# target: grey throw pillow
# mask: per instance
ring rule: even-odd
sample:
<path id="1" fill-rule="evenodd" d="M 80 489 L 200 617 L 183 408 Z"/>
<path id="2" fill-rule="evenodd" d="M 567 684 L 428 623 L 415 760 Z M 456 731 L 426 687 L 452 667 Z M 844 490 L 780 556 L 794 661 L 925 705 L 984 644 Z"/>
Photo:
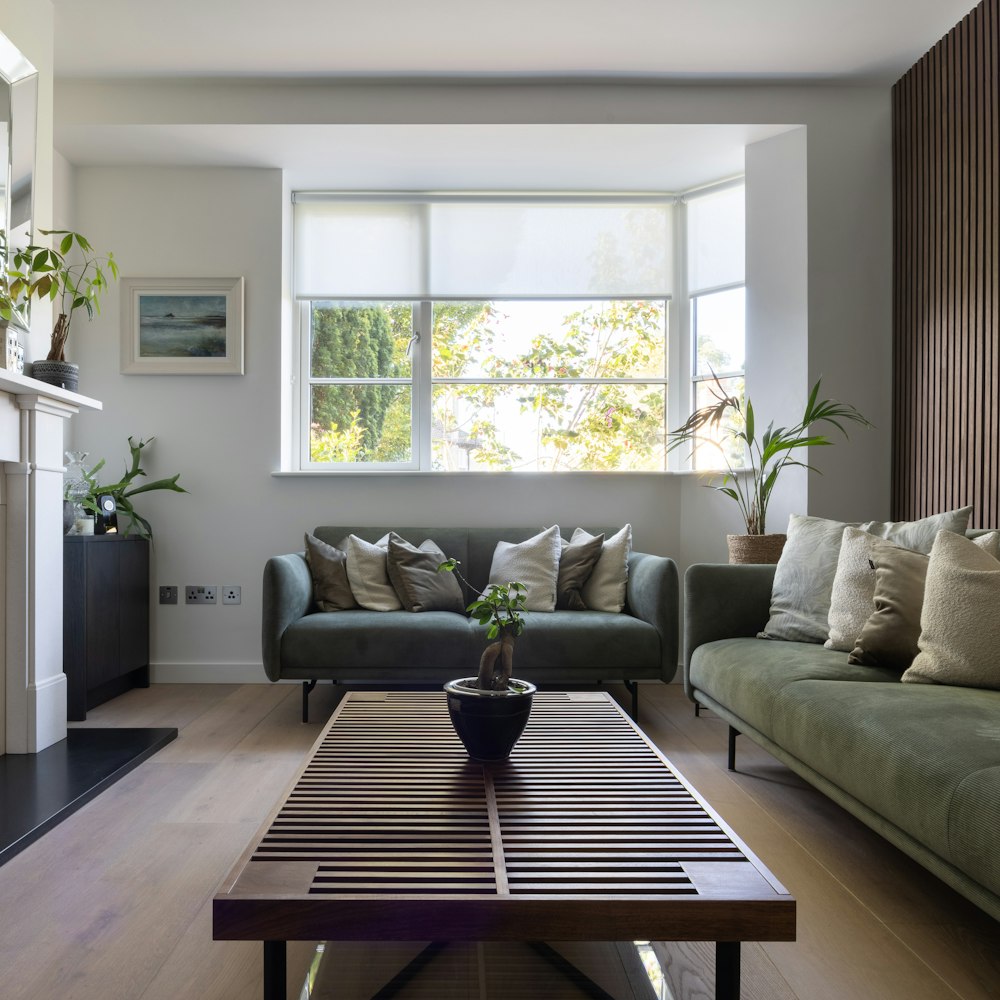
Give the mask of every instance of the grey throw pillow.
<path id="1" fill-rule="evenodd" d="M 352 592 L 360 606 L 369 610 L 384 611 L 400 610 L 402 605 L 388 576 L 387 563 L 388 533 L 373 544 L 351 533 L 338 546 L 347 552 L 347 570 Z"/>
<path id="2" fill-rule="evenodd" d="M 487 584 L 503 584 L 516 581 L 525 585 L 527 591 L 526 595 L 525 610 L 551 612 L 555 610 L 560 546 L 559 526 L 554 526 L 520 543 L 501 541 L 496 545 Z"/>
<path id="3" fill-rule="evenodd" d="M 631 550 L 632 530 L 629 523 L 609 538 L 605 538 L 600 557 L 582 591 L 583 600 L 588 609 L 615 613 L 621 613 L 625 608 L 628 572 L 628 558 Z M 576 528 L 570 541 L 577 541 L 593 537 L 582 528 Z"/>
<path id="4" fill-rule="evenodd" d="M 424 540 L 418 548 L 393 531 L 389 536 L 387 566 L 389 577 L 404 609 L 411 612 L 441 611 L 464 612 L 465 604 L 460 584 L 452 572 L 438 572 L 438 566 L 447 558 L 442 550 L 430 539 Z"/>
<path id="5" fill-rule="evenodd" d="M 558 574 L 556 608 L 562 610 L 587 610 L 582 591 L 601 555 L 605 535 L 600 534 L 572 541 L 562 540 Z"/>
<path id="6" fill-rule="evenodd" d="M 313 584 L 313 597 L 320 610 L 326 612 L 333 612 L 352 609 L 358 607 L 351 590 L 346 566 L 347 560 L 346 553 L 335 547 L 326 543 L 307 532 L 305 536 L 305 553 Z"/>

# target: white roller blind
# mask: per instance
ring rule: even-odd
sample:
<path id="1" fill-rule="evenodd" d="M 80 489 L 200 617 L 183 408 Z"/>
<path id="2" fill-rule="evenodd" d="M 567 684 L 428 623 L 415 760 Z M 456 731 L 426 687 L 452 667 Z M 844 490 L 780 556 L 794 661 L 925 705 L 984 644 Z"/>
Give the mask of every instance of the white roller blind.
<path id="1" fill-rule="evenodd" d="M 672 205 L 669 200 L 645 201 L 609 200 L 522 200 L 494 197 L 482 200 L 437 198 L 419 202 L 391 201 L 362 203 L 307 196 L 295 199 L 295 293 L 299 298 L 378 297 L 450 297 L 669 296 L 671 292 Z"/>
<path id="2" fill-rule="evenodd" d="M 688 287 L 691 292 L 745 281 L 745 187 L 740 184 L 728 188 L 698 196 L 689 196 L 686 204 L 688 247 Z"/>

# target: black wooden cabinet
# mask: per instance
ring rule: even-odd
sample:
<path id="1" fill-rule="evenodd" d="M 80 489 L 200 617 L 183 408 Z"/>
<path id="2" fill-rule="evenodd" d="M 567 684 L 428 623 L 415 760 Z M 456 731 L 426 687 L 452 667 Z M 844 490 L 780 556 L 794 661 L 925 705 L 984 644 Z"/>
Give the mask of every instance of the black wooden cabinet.
<path id="1" fill-rule="evenodd" d="M 147 687 L 149 683 L 149 544 L 146 539 L 111 535 L 64 536 L 63 625 L 63 667 L 68 687 L 68 720 L 83 721 L 88 710 L 133 687 Z"/>

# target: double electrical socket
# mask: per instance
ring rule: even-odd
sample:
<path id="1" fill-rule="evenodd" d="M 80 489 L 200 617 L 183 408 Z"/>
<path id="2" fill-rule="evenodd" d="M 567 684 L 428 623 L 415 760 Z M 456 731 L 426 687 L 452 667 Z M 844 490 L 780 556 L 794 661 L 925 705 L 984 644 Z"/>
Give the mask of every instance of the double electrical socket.
<path id="1" fill-rule="evenodd" d="M 217 588 L 214 586 L 193 586 L 189 585 L 185 587 L 185 603 L 189 605 L 194 604 L 213 604 L 217 603 Z"/>

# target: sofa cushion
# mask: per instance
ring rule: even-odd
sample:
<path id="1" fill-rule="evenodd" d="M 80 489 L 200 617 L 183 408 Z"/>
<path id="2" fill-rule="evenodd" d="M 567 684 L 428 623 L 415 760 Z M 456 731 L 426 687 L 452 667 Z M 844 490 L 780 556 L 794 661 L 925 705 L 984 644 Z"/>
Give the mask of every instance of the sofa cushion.
<path id="1" fill-rule="evenodd" d="M 337 680 L 407 681 L 419 672 L 422 683 L 428 676 L 448 680 L 456 676 L 456 664 L 469 664 L 468 674 L 475 674 L 482 648 L 481 629 L 463 615 L 442 611 L 430 611 L 417 615 L 401 610 L 376 614 L 363 610 L 337 612 L 335 626 L 331 621 L 332 615 L 325 613 L 310 614 L 290 625 L 281 636 L 281 659 L 288 676 L 314 677 L 323 665 L 334 667 Z"/>
<path id="2" fill-rule="evenodd" d="M 504 584 L 514 581 L 522 583 L 526 589 L 526 609 L 534 611 L 551 612 L 555 610 L 560 548 L 560 538 L 558 526 L 553 526 L 521 542 L 497 541 L 495 548 L 487 584 Z"/>
<path id="3" fill-rule="evenodd" d="M 388 575 L 387 561 L 389 533 L 375 543 L 371 543 L 353 534 L 343 539 L 337 547 L 347 552 L 347 569 L 352 592 L 361 608 L 377 611 L 391 611 L 400 609 L 402 605 Z"/>
<path id="4" fill-rule="evenodd" d="M 418 548 L 393 531 L 389 537 L 387 568 L 390 580 L 405 610 L 412 612 L 443 611 L 464 612 L 465 608 L 461 587 L 453 572 L 439 572 L 438 568 L 446 558 L 442 550 L 430 539 L 425 539 Z"/>
<path id="5" fill-rule="evenodd" d="M 347 558 L 346 553 L 332 545 L 326 543 L 307 532 L 304 539 L 306 560 L 309 566 L 313 587 L 313 599 L 321 611 L 334 612 L 358 607 L 351 590 L 346 566 Z"/>
<path id="6" fill-rule="evenodd" d="M 628 571 L 628 561 L 632 540 L 632 529 L 630 524 L 626 524 L 618 531 L 606 536 L 602 546 L 601 555 L 581 592 L 586 609 L 620 614 L 624 610 L 626 598 Z M 570 541 L 577 541 L 593 537 L 590 533 L 578 527 L 573 533 Z"/>
<path id="7" fill-rule="evenodd" d="M 802 680 L 785 685 L 774 700 L 770 738 L 836 786 L 992 890 L 1000 893 L 1000 861 L 996 853 L 996 832 L 1000 798 L 1000 692 L 888 682 Z"/>
<path id="8" fill-rule="evenodd" d="M 589 578 L 602 553 L 602 549 L 605 538 L 604 534 L 579 538 L 575 541 L 560 540 L 561 548 L 558 572 L 556 610 L 587 610 L 582 594 L 582 588 Z"/>

